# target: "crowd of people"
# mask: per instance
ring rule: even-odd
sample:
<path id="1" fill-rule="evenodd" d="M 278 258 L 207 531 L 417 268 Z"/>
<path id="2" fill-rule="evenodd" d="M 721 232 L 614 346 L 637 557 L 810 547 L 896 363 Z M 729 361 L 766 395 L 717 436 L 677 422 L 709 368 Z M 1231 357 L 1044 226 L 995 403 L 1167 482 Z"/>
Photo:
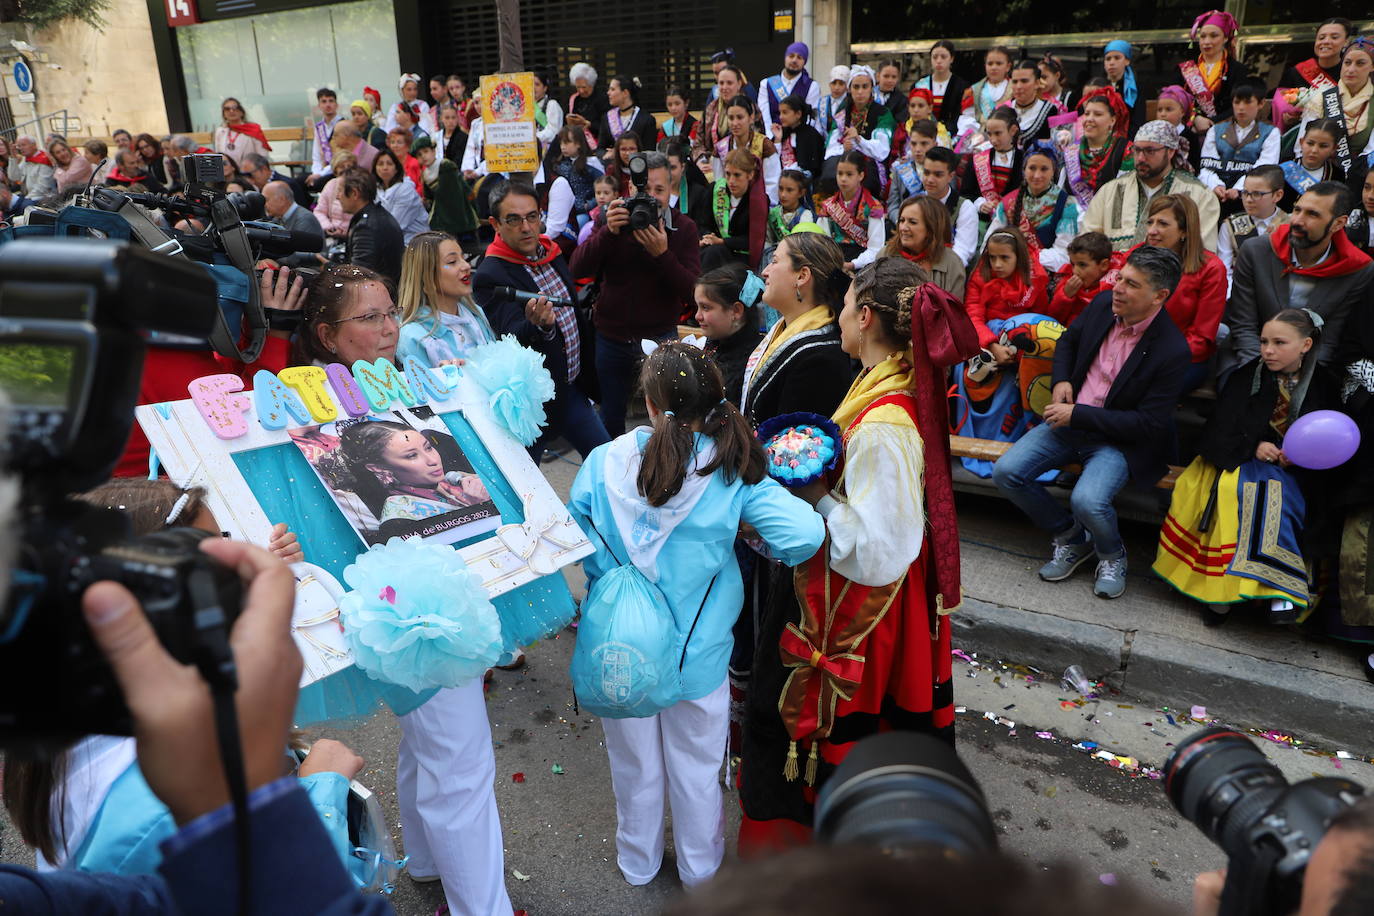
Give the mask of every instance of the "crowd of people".
<path id="1" fill-rule="evenodd" d="M 683 700 L 649 718 L 604 721 L 618 814 L 617 864 L 628 883 L 648 884 L 662 867 L 664 798 L 672 810 L 678 873 L 687 887 L 709 880 L 724 858 L 720 762 L 741 757 L 742 856 L 807 843 L 815 790 L 862 736 L 895 727 L 954 739 L 948 615 L 962 603 L 950 433 L 1009 444 L 996 462 L 953 458 L 994 485 L 1052 540 L 1040 578 L 1055 583 L 1094 563 L 1093 593 L 1109 600 L 1126 592 L 1128 562 L 1113 503 L 1127 484 L 1151 490 L 1172 466 L 1187 465 L 1172 489 L 1153 571 L 1198 604 L 1210 625 L 1252 606 L 1276 623 L 1303 623 L 1353 642 L 1374 681 L 1374 569 L 1370 547 L 1374 461 L 1374 173 L 1374 44 L 1342 18 L 1321 24 L 1312 51 L 1271 88 L 1235 58 L 1236 20 L 1214 10 L 1193 24 L 1198 50 L 1152 102 L 1138 90 L 1128 40 L 1105 45 L 1102 73 L 1072 87 L 1058 58 L 988 49 L 981 75 L 953 72 L 954 44 L 936 42 L 923 75 L 904 91 L 902 64 L 835 66 L 824 83 L 809 74 L 807 45 L 789 45 L 778 73 L 753 85 L 726 50 L 714 56 L 715 84 L 706 100 L 671 86 L 656 118 L 634 75 L 601 76 L 586 62 L 570 68 L 566 104 L 553 97 L 554 74 L 535 71 L 537 173 L 508 175 L 488 166 L 478 94 L 456 76 L 401 75 L 395 102 L 368 88 L 344 108 L 335 89 L 319 88 L 308 174 L 278 171 L 265 131 L 230 97 L 208 148 L 184 136 L 114 135 L 114 147 L 21 137 L 1 151 L 7 217 L 97 183 L 133 190 L 176 189 L 182 153 L 222 153 L 226 190 L 260 190 L 269 218 L 320 235 L 321 245 L 259 266 L 271 332 L 257 363 L 227 367 L 250 382 L 257 369 L 413 358 L 432 368 L 463 361 L 475 348 L 509 335 L 541 357 L 554 389 L 532 457 L 563 441 L 583 457 L 570 508 L 598 549 L 584 564 L 592 585 L 629 559 L 660 587 L 683 634 Z M 406 848 L 416 880 L 442 880 L 452 913 L 508 913 L 488 728 L 479 685 L 444 690 L 404 712 L 399 788 Z M 844 457 L 829 479 L 787 491 L 771 478 L 754 432 L 760 424 L 798 412 L 833 418 L 843 435 Z M 1312 410 L 1342 411 L 1370 442 L 1335 471 L 1300 469 L 1283 452 L 1288 427 Z M 152 350 L 140 396 L 147 403 L 185 398 L 187 380 L 227 369 L 210 353 Z M 163 524 L 199 524 L 169 485 L 139 495 Z M 69 857 L 49 829 L 44 798 L 29 808 L 26 834 L 54 864 Z M 1200 438 L 1179 440 L 1174 418 L 1184 402 L 1211 417 Z M 119 472 L 147 475 L 148 443 L 136 432 Z M 628 199 L 643 190 L 658 218 L 636 223 Z M 300 548 L 283 533 L 273 548 L 292 559 Z M 705 347 L 678 341 L 687 324 Z"/>

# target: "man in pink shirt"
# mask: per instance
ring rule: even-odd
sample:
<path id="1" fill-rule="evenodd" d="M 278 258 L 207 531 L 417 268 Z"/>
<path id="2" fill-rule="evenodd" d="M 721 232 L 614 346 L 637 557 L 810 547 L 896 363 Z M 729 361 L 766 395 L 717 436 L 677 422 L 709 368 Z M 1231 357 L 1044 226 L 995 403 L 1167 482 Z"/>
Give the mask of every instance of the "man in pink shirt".
<path id="1" fill-rule="evenodd" d="M 1144 245 L 1129 255 L 1112 290 L 1103 292 L 1076 318 L 1056 345 L 1052 402 L 1044 410 L 1043 422 L 1017 441 L 995 465 L 992 478 L 1000 490 L 1053 539 L 1053 557 L 1038 573 L 1046 581 L 1064 581 L 1092 557 L 1098 558 L 1094 594 L 1106 598 L 1119 597 L 1125 591 L 1127 564 L 1113 503 L 1116 493 L 1129 481 L 1143 487 L 1153 486 L 1165 472 L 1175 446 L 1173 416 L 1191 359 L 1186 339 L 1162 308 L 1182 275 L 1182 265 L 1173 251 Z M 1083 466 L 1066 509 L 1036 480 L 1043 472 L 1073 463 Z"/>

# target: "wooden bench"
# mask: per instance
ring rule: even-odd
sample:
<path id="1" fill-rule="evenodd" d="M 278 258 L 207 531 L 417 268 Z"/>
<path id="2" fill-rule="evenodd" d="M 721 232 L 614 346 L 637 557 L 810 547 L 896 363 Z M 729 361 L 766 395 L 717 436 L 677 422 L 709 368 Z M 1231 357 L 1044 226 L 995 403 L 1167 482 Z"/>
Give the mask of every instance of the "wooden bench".
<path id="1" fill-rule="evenodd" d="M 950 436 L 950 450 L 953 457 L 968 458 L 994 462 L 1004 454 L 1014 443 L 961 436 Z M 1155 485 L 1160 489 L 1171 490 L 1184 468 L 1170 465 L 1168 473 Z M 1065 465 L 1062 470 L 1076 473 L 1081 471 L 1081 465 Z"/>

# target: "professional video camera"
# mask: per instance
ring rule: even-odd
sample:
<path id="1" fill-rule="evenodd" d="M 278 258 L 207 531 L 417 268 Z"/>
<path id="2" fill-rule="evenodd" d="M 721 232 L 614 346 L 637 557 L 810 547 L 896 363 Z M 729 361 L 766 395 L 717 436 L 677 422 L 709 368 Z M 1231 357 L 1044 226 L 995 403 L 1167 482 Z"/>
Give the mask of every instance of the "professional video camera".
<path id="1" fill-rule="evenodd" d="M 124 583 L 140 600 L 162 643 L 181 662 L 197 665 L 216 693 L 234 688 L 234 669 L 227 636 L 241 605 L 241 585 L 236 575 L 213 562 L 195 546 L 206 534 L 181 527 L 134 539 L 124 515 L 69 498 L 108 479 L 128 439 L 137 401 L 147 332 L 205 339 L 220 318 L 214 279 L 196 265 L 111 241 L 31 238 L 0 245 L 0 383 L 11 401 L 4 470 L 22 481 L 22 497 L 11 527 L 18 536 L 17 557 L 0 557 L 11 569 L 10 590 L 0 611 L 0 745 L 21 752 L 42 752 L 89 733 L 130 734 L 131 723 L 118 686 L 90 636 L 79 608 L 82 594 L 92 582 L 108 579 Z"/>
<path id="2" fill-rule="evenodd" d="M 205 339 L 218 354 L 247 363 L 256 362 L 266 337 L 269 321 L 260 302 L 254 266 L 261 260 L 324 247 L 320 234 L 294 232 L 275 224 L 258 221 L 264 212 L 263 196 L 256 192 L 224 194 L 222 154 L 193 154 L 180 158 L 181 173 L 187 180 L 177 194 L 136 193 L 109 187 L 89 188 L 61 212 L 31 210 L 28 228 L 50 224 L 60 237 L 79 229 L 81 234 L 134 239 L 156 254 L 199 263 L 217 280 L 220 316 Z M 200 234 L 161 229 L 148 214 L 151 209 L 205 223 Z M 118 216 L 118 222 L 98 218 L 103 214 Z M 247 344 L 238 346 L 246 325 Z"/>
<path id="3" fill-rule="evenodd" d="M 647 160 L 644 154 L 639 153 L 632 156 L 629 162 L 630 177 L 636 189 L 636 193 L 625 201 L 629 216 L 631 230 L 647 229 L 656 224 L 660 218 L 660 209 L 658 201 L 647 193 L 648 174 Z"/>
<path id="4" fill-rule="evenodd" d="M 1306 865 L 1334 816 L 1357 801 L 1365 790 L 1358 784 L 1340 777 L 1314 777 L 1291 785 L 1245 734 L 1212 726 L 1191 735 L 1175 748 L 1164 765 L 1164 789 L 1174 806 L 1228 855 L 1228 865 L 1219 916 L 1278 916 L 1297 911 Z"/>
<path id="5" fill-rule="evenodd" d="M 815 806 L 815 830 L 818 841 L 832 845 L 857 844 L 873 846 L 890 855 L 906 857 L 932 852 L 968 856 L 997 850 L 996 830 L 980 787 L 951 746 L 933 736 L 910 732 L 893 731 L 867 736 L 857 744 L 822 785 Z"/>

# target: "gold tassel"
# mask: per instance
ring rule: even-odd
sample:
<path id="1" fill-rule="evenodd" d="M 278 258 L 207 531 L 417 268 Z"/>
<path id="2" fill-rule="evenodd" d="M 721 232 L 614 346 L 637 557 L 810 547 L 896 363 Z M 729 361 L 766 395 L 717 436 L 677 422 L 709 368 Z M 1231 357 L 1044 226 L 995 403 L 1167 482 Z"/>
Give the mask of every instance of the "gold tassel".
<path id="1" fill-rule="evenodd" d="M 814 787 L 817 775 L 818 761 L 818 741 L 813 741 L 806 769 L 805 781 L 810 786 Z"/>
<path id="2" fill-rule="evenodd" d="M 799 769 L 797 759 L 797 753 L 796 742 L 792 741 L 790 744 L 783 772 L 785 780 L 791 782 L 797 780 L 799 773 Z"/>

